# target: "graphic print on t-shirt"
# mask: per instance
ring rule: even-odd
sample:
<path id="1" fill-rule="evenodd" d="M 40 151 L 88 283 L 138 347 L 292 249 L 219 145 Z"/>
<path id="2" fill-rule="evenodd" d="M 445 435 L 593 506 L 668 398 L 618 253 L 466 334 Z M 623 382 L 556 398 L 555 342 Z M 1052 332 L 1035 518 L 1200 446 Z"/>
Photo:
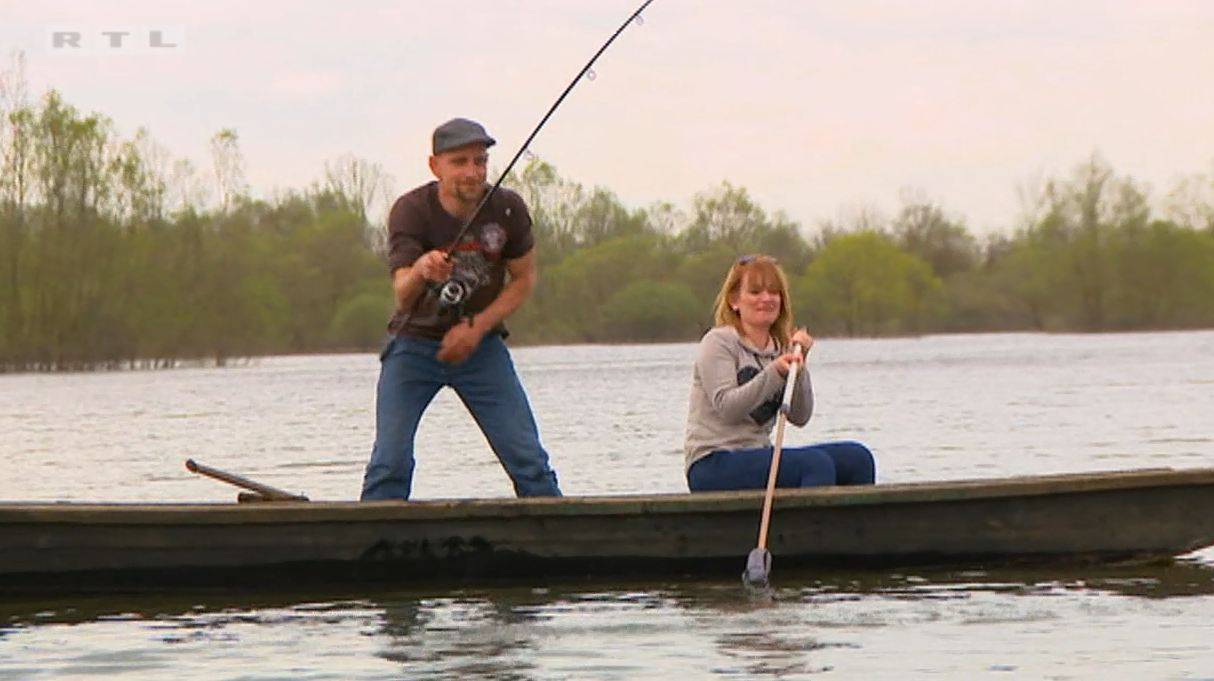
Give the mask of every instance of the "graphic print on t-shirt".
<path id="1" fill-rule="evenodd" d="M 749 413 L 750 418 L 757 424 L 763 425 L 775 417 L 781 405 L 782 399 L 782 391 L 776 393 Z M 760 374 L 760 369 L 749 365 L 741 368 L 737 373 L 737 382 L 739 386 L 746 384 Z M 757 355 L 755 357 L 756 363 L 762 366 Z"/>
<path id="2" fill-rule="evenodd" d="M 491 281 L 491 264 L 499 260 L 507 239 L 506 231 L 497 222 L 490 222 L 469 231 L 453 251 L 452 258 L 453 263 L 452 278 L 462 281 L 469 285 L 469 295 Z"/>

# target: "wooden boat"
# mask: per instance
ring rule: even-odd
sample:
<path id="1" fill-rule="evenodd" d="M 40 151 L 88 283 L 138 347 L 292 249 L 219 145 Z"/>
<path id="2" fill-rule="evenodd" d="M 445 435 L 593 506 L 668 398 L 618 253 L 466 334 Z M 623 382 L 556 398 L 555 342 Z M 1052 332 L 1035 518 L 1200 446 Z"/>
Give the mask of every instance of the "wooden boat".
<path id="1" fill-rule="evenodd" d="M 534 582 L 555 576 L 739 573 L 756 539 L 762 491 L 729 493 L 364 503 L 290 501 L 250 504 L 0 503 L 0 590 L 50 587 L 56 589 L 247 583 L 280 584 L 302 580 L 479 580 L 520 576 Z M 778 491 L 769 542 L 778 569 L 795 566 L 836 565 L 863 566 L 1148 560 L 1168 558 L 1214 544 L 1214 468 L 1182 470 L 1168 469 Z"/>

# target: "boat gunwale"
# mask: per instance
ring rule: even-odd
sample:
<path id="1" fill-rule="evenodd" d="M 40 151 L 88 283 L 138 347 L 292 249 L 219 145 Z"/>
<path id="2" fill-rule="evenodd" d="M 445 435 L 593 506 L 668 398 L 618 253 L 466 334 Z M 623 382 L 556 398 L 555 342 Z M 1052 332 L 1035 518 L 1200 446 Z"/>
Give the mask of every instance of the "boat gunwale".
<path id="1" fill-rule="evenodd" d="M 709 514 L 756 510 L 763 501 L 762 490 L 749 491 L 542 498 L 444 499 L 413 501 L 328 501 L 251 503 L 164 503 L 0 502 L 0 525 L 39 524 L 153 525 L 262 524 L 497 519 L 531 517 Z M 1175 469 L 1151 468 L 1125 471 L 1109 471 L 886 484 L 860 487 L 831 487 L 776 490 L 777 510 L 945 502 L 1158 488 L 1214 485 L 1214 468 Z"/>

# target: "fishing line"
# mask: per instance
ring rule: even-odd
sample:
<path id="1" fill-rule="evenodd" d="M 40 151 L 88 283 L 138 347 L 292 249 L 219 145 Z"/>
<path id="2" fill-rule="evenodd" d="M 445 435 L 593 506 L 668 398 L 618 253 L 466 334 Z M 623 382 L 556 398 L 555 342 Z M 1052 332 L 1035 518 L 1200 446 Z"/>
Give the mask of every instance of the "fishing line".
<path id="1" fill-rule="evenodd" d="M 451 242 L 443 250 L 445 258 L 450 261 L 454 250 L 465 236 L 476 219 L 521 157 L 526 153 L 531 159 L 536 157 L 529 150 L 529 145 L 576 85 L 584 78 L 592 81 L 598 76 L 593 67 L 596 61 L 625 29 L 634 21 L 639 25 L 643 24 L 641 14 L 654 0 L 645 0 L 600 47 L 570 82 L 531 132 L 494 183 L 484 194 Z M 426 287 L 438 297 L 440 315 L 453 312 L 457 318 L 463 317 L 463 305 L 472 293 L 474 287 L 452 275 L 446 282 L 428 282 Z M 416 296 L 406 319 L 412 318 L 416 313 L 425 293 Z"/>
<path id="2" fill-rule="evenodd" d="M 583 77 L 592 81 L 598 76 L 592 67 L 597 60 L 622 32 L 634 21 L 639 25 L 643 24 L 641 14 L 654 0 L 647 0 L 634 12 L 633 12 L 595 53 L 572 80 L 553 104 L 524 142 L 490 189 L 486 192 L 452 242 L 444 249 L 448 259 L 456 246 L 465 235 L 481 211 L 498 189 L 519 159 L 528 149 L 529 145 L 563 101 Z"/>

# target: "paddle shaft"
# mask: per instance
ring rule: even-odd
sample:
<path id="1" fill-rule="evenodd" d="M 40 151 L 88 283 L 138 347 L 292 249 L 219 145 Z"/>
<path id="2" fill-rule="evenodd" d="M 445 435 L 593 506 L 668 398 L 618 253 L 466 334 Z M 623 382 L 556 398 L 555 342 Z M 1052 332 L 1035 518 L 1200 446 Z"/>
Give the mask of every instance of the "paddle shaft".
<path id="1" fill-rule="evenodd" d="M 298 495 L 251 480 L 242 476 L 224 471 L 196 462 L 192 459 L 188 459 L 185 463 L 188 470 L 252 491 L 270 500 L 282 500 L 307 501 L 307 497 Z"/>
<path id="2" fill-rule="evenodd" d="M 799 376 L 801 361 L 795 361 L 790 365 L 780 408 L 777 417 L 776 434 L 774 442 L 771 464 L 762 513 L 757 548 L 761 550 L 766 550 L 770 519 L 777 479 L 787 417 L 787 413 L 791 408 L 791 401 L 797 377 Z M 800 355 L 800 345 L 793 345 L 793 352 Z"/>

